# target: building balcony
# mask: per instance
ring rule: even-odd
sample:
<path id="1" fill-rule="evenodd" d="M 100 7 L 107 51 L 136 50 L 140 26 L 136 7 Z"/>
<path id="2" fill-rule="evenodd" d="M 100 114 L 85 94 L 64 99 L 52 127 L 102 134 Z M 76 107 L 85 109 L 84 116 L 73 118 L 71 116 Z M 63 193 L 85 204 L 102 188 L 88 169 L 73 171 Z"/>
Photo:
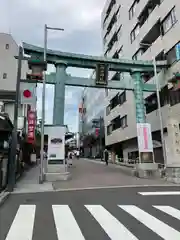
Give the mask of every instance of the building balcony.
<path id="1" fill-rule="evenodd" d="M 153 58 L 154 57 L 155 57 L 160 53 L 162 52 L 164 48 L 163 48 L 164 46 L 163 45 L 162 36 L 159 36 L 152 44 L 143 54 L 140 58 L 140 60 L 152 60 Z"/>
<path id="2" fill-rule="evenodd" d="M 112 28 L 108 35 L 106 36 L 106 40 L 104 46 L 106 50 L 108 46 L 108 45 L 116 31 L 117 31 L 117 24 L 115 23 Z"/>
<path id="3" fill-rule="evenodd" d="M 109 25 L 112 19 L 117 12 L 118 8 L 118 4 L 114 4 L 109 15 L 106 20 L 103 28 L 103 38 L 105 36 L 108 30 Z"/>
<path id="4" fill-rule="evenodd" d="M 118 42 L 117 41 L 113 44 L 112 48 L 108 51 L 108 57 L 112 57 L 114 55 L 118 48 Z"/>
<path id="5" fill-rule="evenodd" d="M 140 46 L 139 47 L 139 43 L 147 43 L 152 44 L 160 35 L 160 21 L 159 12 L 159 8 L 157 5 L 155 8 L 149 16 L 145 23 L 142 26 L 139 30 L 139 33 L 136 38 L 133 42 L 131 46 L 131 48 L 133 52 L 137 52 Z"/>

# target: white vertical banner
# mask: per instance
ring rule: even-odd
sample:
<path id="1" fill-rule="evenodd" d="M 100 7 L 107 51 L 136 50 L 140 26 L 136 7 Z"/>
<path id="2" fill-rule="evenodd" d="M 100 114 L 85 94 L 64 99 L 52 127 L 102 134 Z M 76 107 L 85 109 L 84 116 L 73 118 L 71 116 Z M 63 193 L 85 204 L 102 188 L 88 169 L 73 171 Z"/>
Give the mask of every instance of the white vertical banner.
<path id="1" fill-rule="evenodd" d="M 148 123 L 137 123 L 137 130 L 138 144 L 139 152 L 153 152 L 153 146 L 151 130 L 151 125 Z"/>
<path id="2" fill-rule="evenodd" d="M 65 136 L 66 130 L 65 126 L 53 126 L 53 125 L 48 127 L 48 160 L 64 160 L 65 156 Z"/>

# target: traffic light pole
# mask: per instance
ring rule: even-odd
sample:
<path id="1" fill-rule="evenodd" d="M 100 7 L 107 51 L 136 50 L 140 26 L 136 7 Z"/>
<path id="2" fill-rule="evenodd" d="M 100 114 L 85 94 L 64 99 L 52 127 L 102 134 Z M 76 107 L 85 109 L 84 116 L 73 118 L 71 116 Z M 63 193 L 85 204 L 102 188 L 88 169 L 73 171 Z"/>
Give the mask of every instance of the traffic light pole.
<path id="1" fill-rule="evenodd" d="M 18 114 L 19 98 L 20 86 L 21 76 L 21 72 L 23 56 L 23 49 L 20 45 L 19 48 L 18 63 L 17 74 L 16 89 L 16 93 L 14 109 L 14 120 L 13 124 L 14 126 L 12 134 L 12 138 L 11 142 L 9 158 L 9 165 L 8 184 L 8 191 L 11 192 L 13 191 L 15 184 L 15 174 L 16 168 L 15 170 L 16 163 L 15 165 L 16 157 L 17 138 L 18 120 Z"/>

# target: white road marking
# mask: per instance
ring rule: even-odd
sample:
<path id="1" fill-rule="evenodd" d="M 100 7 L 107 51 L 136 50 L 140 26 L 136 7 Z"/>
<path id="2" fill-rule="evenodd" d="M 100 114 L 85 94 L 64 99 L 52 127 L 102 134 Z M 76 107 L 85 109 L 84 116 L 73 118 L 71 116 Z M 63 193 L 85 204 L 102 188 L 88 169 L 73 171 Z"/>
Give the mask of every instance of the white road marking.
<path id="1" fill-rule="evenodd" d="M 174 229 L 156 218 L 149 214 L 144 211 L 136 206 L 132 205 L 119 205 L 119 207 L 131 215 L 146 226 L 157 234 L 162 238 L 165 240 L 179 240 L 180 238 L 180 232 L 179 232 Z"/>
<path id="2" fill-rule="evenodd" d="M 85 240 L 79 227 L 68 205 L 52 205 L 52 207 L 54 218 L 57 234 L 58 240 L 70 240 L 74 239 L 81 240 Z"/>
<path id="3" fill-rule="evenodd" d="M 34 224 L 35 214 L 36 206 L 34 205 L 20 205 L 10 229 L 6 238 L 6 240 L 32 240 Z"/>
<path id="4" fill-rule="evenodd" d="M 113 216 L 102 206 L 100 205 L 84 205 L 104 230 L 107 234 L 112 240 L 122 239 L 127 240 L 138 240 L 130 231 Z"/>
<path id="5" fill-rule="evenodd" d="M 180 210 L 177 209 L 170 206 L 163 206 L 155 205 L 157 206 L 154 205 L 153 207 L 163 212 L 164 212 L 177 219 L 180 220 Z"/>
<path id="6" fill-rule="evenodd" d="M 162 191 L 158 192 L 137 192 L 141 195 L 146 196 L 150 196 L 153 195 L 151 196 L 155 195 L 153 196 L 160 195 L 180 195 L 180 191 Z"/>

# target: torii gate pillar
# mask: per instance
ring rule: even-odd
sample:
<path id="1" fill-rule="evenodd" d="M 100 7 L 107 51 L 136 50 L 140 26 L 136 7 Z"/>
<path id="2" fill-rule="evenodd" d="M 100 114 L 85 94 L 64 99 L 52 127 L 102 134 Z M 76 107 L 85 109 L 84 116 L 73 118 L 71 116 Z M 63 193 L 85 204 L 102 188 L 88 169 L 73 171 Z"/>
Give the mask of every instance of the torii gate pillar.
<path id="1" fill-rule="evenodd" d="M 56 125 L 64 125 L 64 114 L 65 96 L 65 82 L 67 74 L 66 75 L 66 70 L 67 66 L 66 63 L 59 61 L 55 63 L 56 69 L 56 80 L 54 94 L 54 101 L 53 118 L 53 124 Z"/>
<path id="2" fill-rule="evenodd" d="M 139 164 L 136 164 L 136 174 L 140 177 L 148 177 L 150 171 L 152 175 L 156 175 L 158 167 L 157 164 L 155 164 L 154 160 L 153 145 L 151 149 L 150 146 L 151 142 L 152 144 L 152 137 L 151 132 L 149 133 L 143 123 L 146 123 L 146 114 L 144 102 L 143 91 L 143 85 L 144 83 L 140 72 L 131 72 L 132 77 L 134 80 L 134 95 L 135 97 L 136 115 L 137 131 L 139 132 L 138 135 L 140 135 L 140 142 L 138 142 L 139 148 Z M 142 124 L 141 127 L 137 125 Z M 143 137 L 142 135 L 143 132 Z"/>
<path id="3" fill-rule="evenodd" d="M 134 81 L 134 92 L 135 98 L 136 114 L 136 123 L 145 123 L 146 121 L 145 107 L 144 103 L 143 90 L 143 81 L 140 72 L 134 72 L 131 74 Z"/>

